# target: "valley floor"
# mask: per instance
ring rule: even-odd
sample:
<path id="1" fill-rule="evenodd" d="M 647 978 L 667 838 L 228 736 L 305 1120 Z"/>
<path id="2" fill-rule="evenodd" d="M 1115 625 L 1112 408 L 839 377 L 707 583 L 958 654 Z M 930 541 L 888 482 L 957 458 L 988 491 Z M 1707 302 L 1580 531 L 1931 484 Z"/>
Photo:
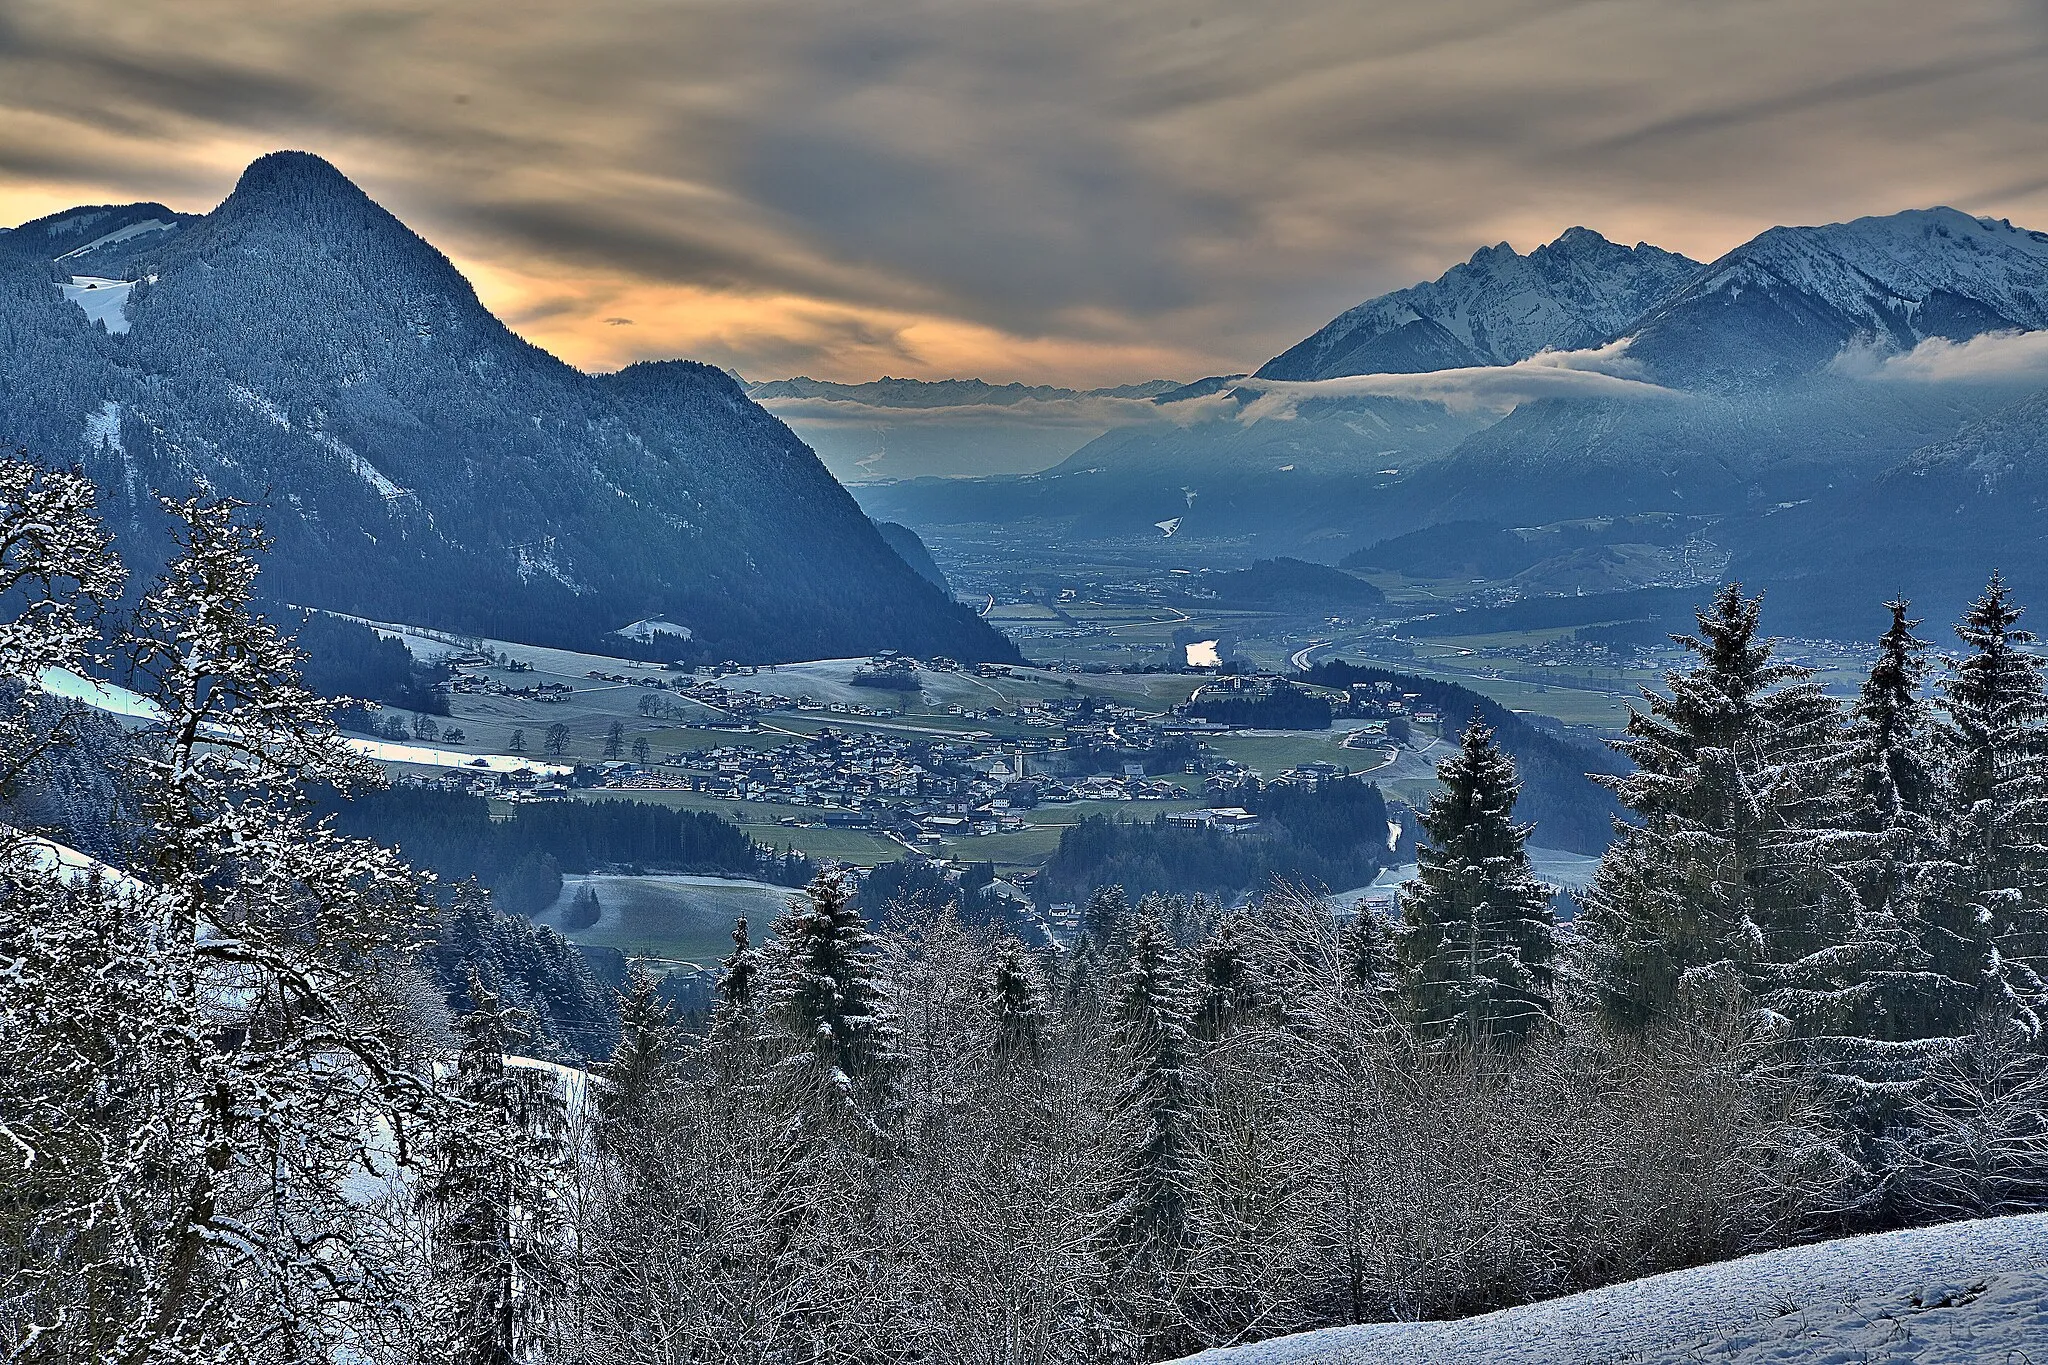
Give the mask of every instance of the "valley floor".
<path id="1" fill-rule="evenodd" d="M 1324 1330 L 1190 1357 L 1185 1365 L 1649 1365 L 1713 1362 L 1717 1365 L 2024 1365 L 2048 1361 L 2048 1214 L 2030 1214 L 1820 1243 L 1671 1273 L 1461 1321 L 1385 1324 Z"/>

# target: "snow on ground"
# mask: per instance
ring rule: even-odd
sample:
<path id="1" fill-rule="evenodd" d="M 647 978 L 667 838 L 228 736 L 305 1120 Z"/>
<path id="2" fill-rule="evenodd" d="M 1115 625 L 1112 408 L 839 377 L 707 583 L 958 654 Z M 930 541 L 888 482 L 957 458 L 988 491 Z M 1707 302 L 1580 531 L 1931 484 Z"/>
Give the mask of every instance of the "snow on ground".
<path id="1" fill-rule="evenodd" d="M 375 760 L 439 767 L 479 768 L 494 772 L 526 771 L 544 775 L 566 775 L 573 771 L 570 765 L 549 763 L 508 755 L 483 755 L 422 745 L 344 736 L 344 743 L 353 750 Z"/>
<path id="2" fill-rule="evenodd" d="M 125 309 L 134 282 L 87 276 L 73 276 L 70 283 L 58 285 L 66 300 L 81 308 L 89 322 L 101 323 L 110 334 L 126 333 L 130 326 Z"/>
<path id="3" fill-rule="evenodd" d="M 80 702 L 93 709 L 130 718 L 152 720 L 160 718 L 160 711 L 153 702 L 126 688 L 82 676 L 65 669 L 44 668 L 38 676 L 38 688 L 47 695 Z"/>
<path id="4" fill-rule="evenodd" d="M 568 765 L 541 762 L 518 756 L 481 754 L 398 742 L 343 736 L 345 746 L 374 760 L 437 767 L 479 768 L 493 772 L 529 772 L 549 776 L 567 775 L 573 769 Z M 135 719 L 154 720 L 161 716 L 154 702 L 124 687 L 87 678 L 67 670 L 48 668 L 39 675 L 38 686 L 47 695 L 75 700 L 100 711 Z"/>
<path id="5" fill-rule="evenodd" d="M 1597 857 L 1531 845 L 1528 850 L 1537 877 L 1554 886 L 1577 890 L 1589 884 L 1600 862 Z M 1356 899 L 1396 888 L 1414 880 L 1418 873 L 1418 865 L 1410 862 L 1385 870 L 1369 885 L 1331 894 L 1329 899 L 1347 909 Z"/>
<path id="6" fill-rule="evenodd" d="M 1189 1356 L 1188 1365 L 1639 1365 L 1908 1365 L 2041 1365 L 2048 1360 L 2048 1214 L 2032 1214 L 1862 1237 L 1794 1248 L 1667 1274 L 1456 1322 L 1384 1324 L 1332 1329 Z"/>
<path id="7" fill-rule="evenodd" d="M 121 405 L 110 400 L 102 403 L 100 407 L 88 413 L 85 419 L 85 433 L 86 443 L 89 448 L 107 448 L 124 454 L 120 433 Z"/>
<path id="8" fill-rule="evenodd" d="M 86 255 L 102 247 L 119 243 L 150 232 L 172 229 L 175 224 L 157 219 L 147 219 L 127 225 L 53 259 L 59 262 Z"/>
<path id="9" fill-rule="evenodd" d="M 26 834 L 0 823 L 0 842 L 10 842 L 18 838 L 31 866 L 38 871 L 69 884 L 85 881 L 95 876 L 108 886 L 129 892 L 141 892 L 149 889 L 146 884 L 87 854 L 40 835 Z"/>

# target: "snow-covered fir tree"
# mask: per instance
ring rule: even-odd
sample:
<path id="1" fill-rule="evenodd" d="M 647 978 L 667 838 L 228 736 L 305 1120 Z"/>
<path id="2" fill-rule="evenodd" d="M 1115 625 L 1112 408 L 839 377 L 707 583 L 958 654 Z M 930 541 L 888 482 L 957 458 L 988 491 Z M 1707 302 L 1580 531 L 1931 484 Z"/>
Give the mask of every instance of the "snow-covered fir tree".
<path id="1" fill-rule="evenodd" d="M 1813 842 L 1840 872 L 1855 896 L 1854 912 L 1832 954 L 1832 970 L 1815 974 L 1814 985 L 1834 991 L 1820 1014 L 1838 1041 L 1829 1045 L 1839 1057 L 1863 1050 L 1847 1040 L 1858 1037 L 1891 1042 L 1916 1036 L 1914 999 L 1924 990 L 1926 958 L 1909 925 L 1911 891 L 1925 861 L 1933 835 L 1938 790 L 1931 716 L 1925 692 L 1927 645 L 1912 632 L 1921 623 L 1908 615 L 1910 603 L 1896 598 L 1885 604 L 1892 619 L 1879 641 L 1878 655 L 1860 688 L 1843 735 L 1835 811 L 1813 831 Z"/>
<path id="2" fill-rule="evenodd" d="M 608 1118 L 637 1118 L 652 1104 L 658 1092 L 672 1082 L 679 1059 L 678 1032 L 660 996 L 656 981 L 637 965 L 630 970 L 620 1009 L 620 1043 L 600 1070 L 602 1082 L 598 1103 Z"/>
<path id="3" fill-rule="evenodd" d="M 1234 914 L 1224 919 L 1213 933 L 1199 945 L 1196 955 L 1196 996 L 1195 1028 L 1199 1037 L 1208 1042 L 1220 1041 L 1248 1022 L 1276 1017 L 1280 1009 L 1265 977 L 1265 966 L 1258 960 L 1256 935 L 1247 916 Z"/>
<path id="4" fill-rule="evenodd" d="M 1635 763 L 1635 772 L 1603 780 L 1641 823 L 1622 827 L 1582 901 L 1590 982 L 1607 1017 L 1628 1028 L 1670 1016 L 1685 1001 L 1740 988 L 1767 996 L 1792 983 L 1786 967 L 1837 940 L 1850 913 L 1835 876 L 1807 838 L 1833 787 L 1837 709 L 1803 668 L 1773 660 L 1774 645 L 1757 631 L 1761 601 L 1729 583 L 1698 615 L 1699 635 L 1672 637 L 1698 659 L 1691 670 L 1666 674 L 1667 695 L 1646 691 L 1647 709 L 1631 709 L 1625 735 L 1613 746 Z"/>
<path id="5" fill-rule="evenodd" d="M 1493 1039 L 1513 1049 L 1550 1018 L 1555 931 L 1550 888 L 1536 878 L 1525 846 L 1531 827 L 1514 823 L 1513 810 L 1519 791 L 1511 759 L 1495 745 L 1492 731 L 1476 715 L 1464 731 L 1458 752 L 1438 765 L 1440 789 L 1421 818 L 1425 839 L 1417 848 L 1418 874 L 1400 893 L 1402 921 L 1395 943 L 1398 989 L 1404 1012 L 1424 1035 L 1478 1045 Z"/>
<path id="6" fill-rule="evenodd" d="M 1967 1036 L 1983 1015 L 2007 1017 L 2030 1034 L 2039 1034 L 2048 943 L 2048 695 L 2041 658 L 2025 648 L 2035 637 L 2016 625 L 2023 613 L 1997 574 L 1955 628 L 1969 652 L 1949 660 L 1939 687 L 1941 766 L 1931 848 L 1911 893 L 1910 925 L 1921 953 L 1915 988 L 1901 1005 L 1915 1036 Z"/>
<path id="7" fill-rule="evenodd" d="M 873 938 L 842 878 L 821 872 L 776 922 L 774 945 L 761 981 L 763 1013 L 785 1050 L 777 1077 L 817 1115 L 851 1123 L 874 1139 L 882 1138 L 899 1063 L 896 1022 Z"/>
<path id="8" fill-rule="evenodd" d="M 1351 918 L 1344 928 L 1341 949 L 1344 979 L 1359 990 L 1376 993 L 1389 990 L 1394 983 L 1394 927 L 1369 904 L 1361 903 L 1354 907 Z"/>
<path id="9" fill-rule="evenodd" d="M 991 1045 L 996 1056 L 1007 1065 L 1035 1065 L 1041 1060 L 1046 1040 L 1048 1014 L 1045 993 L 1023 943 L 1013 936 L 1005 936 L 997 946 L 990 989 Z"/>
<path id="10" fill-rule="evenodd" d="M 453 1365 L 514 1365 L 547 1356 L 551 1334 L 550 1311 L 563 1294 L 566 1240 L 558 1200 L 566 1149 L 567 1118 L 549 1077 L 507 1065 L 523 1039 L 516 1020 L 481 978 L 472 973 L 466 989 L 473 1004 L 454 1021 L 459 1043 L 450 1088 L 453 1102 L 434 1132 L 431 1164 L 421 1183 L 421 1197 L 431 1228 L 431 1262 L 444 1327 L 442 1346 Z"/>
<path id="11" fill-rule="evenodd" d="M 1122 1325 L 1122 1346 L 1150 1359 L 1179 1339 L 1183 1274 L 1196 1247 L 1188 1200 L 1194 1180 L 1196 1118 L 1192 1076 L 1192 991 L 1181 959 L 1163 925 L 1150 915 L 1139 917 L 1131 935 L 1128 963 L 1115 984 L 1112 1008 L 1127 1074 L 1119 1105 L 1122 1128 L 1129 1134 L 1100 1236 L 1108 1272 L 1106 1299 L 1111 1317 Z"/>

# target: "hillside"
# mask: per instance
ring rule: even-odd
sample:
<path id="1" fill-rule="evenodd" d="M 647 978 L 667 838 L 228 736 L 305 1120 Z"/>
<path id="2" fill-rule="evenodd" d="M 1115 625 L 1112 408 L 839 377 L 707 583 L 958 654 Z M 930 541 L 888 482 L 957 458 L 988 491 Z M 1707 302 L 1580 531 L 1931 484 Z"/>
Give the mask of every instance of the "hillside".
<path id="1" fill-rule="evenodd" d="M 1383 1324 L 1331 1329 L 1189 1356 L 1190 1365 L 1647 1365 L 1701 1362 L 1855 1365 L 1972 1365 L 2040 1359 L 2048 1336 L 2048 1214 L 2030 1214 L 1828 1242 L 1689 1269 L 1461 1321 Z"/>
<path id="2" fill-rule="evenodd" d="M 639 364 L 615 374 L 585 375 L 517 337 L 486 310 L 453 265 L 321 159 L 281 152 L 255 161 L 219 208 L 193 219 L 151 204 L 59 214 L 0 237 L 0 439 L 59 463 L 83 462 L 132 563 L 161 558 L 162 528 L 150 491 L 184 494 L 197 484 L 253 502 L 278 542 L 264 573 L 269 592 L 308 605 L 558 645 L 588 644 L 630 621 L 656 616 L 689 626 L 696 656 L 768 660 L 865 653 L 883 646 L 974 659 L 1015 657 L 1013 646 L 905 564 L 801 441 L 716 368 L 682 361 Z M 60 290 L 82 260 L 94 276 Z"/>

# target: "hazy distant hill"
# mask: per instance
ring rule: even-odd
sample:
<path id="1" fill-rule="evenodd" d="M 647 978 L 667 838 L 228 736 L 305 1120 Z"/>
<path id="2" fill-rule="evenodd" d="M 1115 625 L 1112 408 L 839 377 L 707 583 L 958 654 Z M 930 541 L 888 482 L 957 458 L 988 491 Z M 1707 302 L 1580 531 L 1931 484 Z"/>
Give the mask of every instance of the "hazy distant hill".
<path id="1" fill-rule="evenodd" d="M 519 339 L 488 313 L 453 265 L 318 157 L 283 152 L 254 162 L 228 199 L 203 218 L 179 217 L 155 204 L 71 211 L 0 236 L 0 437 L 58 462 L 82 461 L 98 481 L 132 564 L 146 565 L 161 552 L 150 489 L 185 493 L 196 483 L 255 502 L 278 542 L 265 576 L 270 592 L 309 604 L 547 643 L 593 644 L 624 623 L 656 615 L 691 627 L 699 653 L 762 660 L 845 655 L 887 646 L 967 658 L 1013 658 L 1013 646 L 905 564 L 804 445 L 720 370 L 688 362 L 643 363 L 613 375 L 585 375 Z M 72 275 L 105 280 L 59 288 Z"/>

